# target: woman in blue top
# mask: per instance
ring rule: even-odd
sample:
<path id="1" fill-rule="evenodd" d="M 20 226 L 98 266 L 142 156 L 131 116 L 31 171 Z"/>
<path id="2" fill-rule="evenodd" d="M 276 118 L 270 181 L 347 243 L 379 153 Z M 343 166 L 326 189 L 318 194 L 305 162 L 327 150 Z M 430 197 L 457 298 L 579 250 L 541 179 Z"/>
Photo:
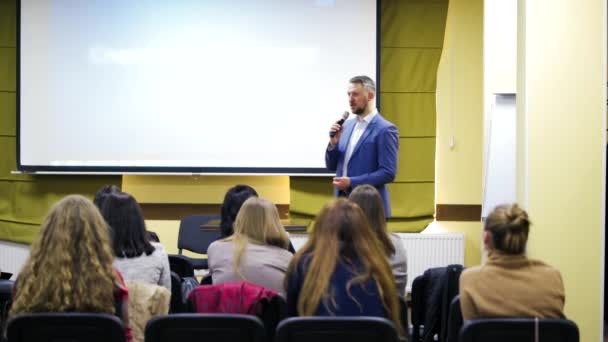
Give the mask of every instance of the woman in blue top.
<path id="1" fill-rule="evenodd" d="M 326 205 L 318 215 L 312 232 L 307 242 L 294 256 L 287 272 L 286 281 L 287 307 L 289 316 L 374 316 L 385 317 L 394 322 L 396 327 L 400 331 L 399 306 L 394 277 L 381 244 L 373 232 L 360 208 L 355 204 L 345 199 L 338 199 Z"/>

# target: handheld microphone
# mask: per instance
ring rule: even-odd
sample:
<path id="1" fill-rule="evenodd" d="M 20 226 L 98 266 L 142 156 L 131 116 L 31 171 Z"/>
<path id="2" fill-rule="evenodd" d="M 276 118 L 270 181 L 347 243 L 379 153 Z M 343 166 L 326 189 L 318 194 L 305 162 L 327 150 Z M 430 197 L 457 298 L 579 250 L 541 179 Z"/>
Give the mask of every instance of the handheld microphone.
<path id="1" fill-rule="evenodd" d="M 341 119 L 335 123 L 342 125 L 348 117 L 350 113 L 348 111 L 344 111 L 344 112 Z M 329 135 L 330 135 L 331 138 L 335 137 L 335 136 L 337 133 L 337 131 L 330 131 Z"/>

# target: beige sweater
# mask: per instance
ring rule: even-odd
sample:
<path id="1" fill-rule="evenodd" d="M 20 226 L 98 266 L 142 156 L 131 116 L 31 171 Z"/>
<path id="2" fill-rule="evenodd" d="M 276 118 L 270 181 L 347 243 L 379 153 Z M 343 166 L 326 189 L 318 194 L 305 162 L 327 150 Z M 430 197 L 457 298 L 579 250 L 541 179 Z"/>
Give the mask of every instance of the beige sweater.
<path id="1" fill-rule="evenodd" d="M 468 320 L 482 317 L 528 317 L 551 318 L 564 318 L 563 310 L 565 299 L 564 287 L 559 271 L 540 261 L 529 259 L 523 255 L 508 255 L 497 252 L 491 252 L 486 263 L 483 265 L 467 269 L 460 275 L 460 295 L 461 307 L 464 320 Z"/>
<path id="2" fill-rule="evenodd" d="M 208 248 L 209 272 L 212 276 L 213 284 L 218 284 L 230 282 L 237 282 L 246 281 L 279 292 L 284 292 L 283 282 L 292 254 L 285 249 L 274 246 L 248 243 L 245 249 L 239 269 L 244 278 L 242 278 L 235 272 L 234 257 L 234 243 L 230 241 L 219 240 L 212 243 Z"/>

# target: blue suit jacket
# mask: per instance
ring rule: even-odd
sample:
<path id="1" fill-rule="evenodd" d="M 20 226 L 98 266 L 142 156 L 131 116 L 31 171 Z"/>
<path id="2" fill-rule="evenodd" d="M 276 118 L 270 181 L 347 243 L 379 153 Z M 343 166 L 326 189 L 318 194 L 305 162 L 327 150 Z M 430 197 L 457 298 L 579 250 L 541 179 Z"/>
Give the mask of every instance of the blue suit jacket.
<path id="1" fill-rule="evenodd" d="M 383 199 L 386 217 L 390 217 L 390 200 L 386 184 L 394 180 L 397 169 L 397 159 L 399 143 L 399 136 L 397 128 L 379 114 L 374 117 L 365 130 L 354 149 L 348 164 L 347 174 L 351 182 L 351 188 L 346 191 L 347 196 L 356 186 L 363 184 L 369 184 L 376 187 Z M 328 147 L 325 157 L 326 167 L 330 170 L 336 172 L 336 176 L 341 177 L 346 149 L 357 119 L 351 119 L 344 123 L 341 137 L 337 146 L 332 149 Z M 338 190 L 335 190 L 335 195 L 338 196 Z"/>

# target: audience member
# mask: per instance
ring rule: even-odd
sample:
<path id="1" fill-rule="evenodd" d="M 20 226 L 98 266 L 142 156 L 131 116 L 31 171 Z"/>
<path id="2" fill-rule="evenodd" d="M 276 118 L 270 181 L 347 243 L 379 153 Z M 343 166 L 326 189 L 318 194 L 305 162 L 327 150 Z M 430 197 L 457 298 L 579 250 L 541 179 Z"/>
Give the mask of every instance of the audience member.
<path id="1" fill-rule="evenodd" d="M 103 204 L 110 194 L 115 193 L 117 193 L 121 192 L 120 188 L 114 185 L 104 185 L 97 191 L 94 197 L 93 202 L 98 209 L 101 210 Z"/>
<path id="2" fill-rule="evenodd" d="M 121 275 L 112 268 L 113 258 L 110 245 L 107 225 L 92 202 L 80 195 L 70 195 L 53 206 L 42 224 L 38 236 L 31 246 L 30 255 L 22 269 L 15 286 L 15 296 L 10 313 L 11 315 L 42 312 L 87 312 L 117 314 L 125 323 L 127 338 L 131 339 L 128 321 L 128 300 L 127 290 Z"/>
<path id="3" fill-rule="evenodd" d="M 393 276 L 382 246 L 371 230 L 361 209 L 355 204 L 345 199 L 338 199 L 324 206 L 315 221 L 314 229 L 307 242 L 295 255 L 289 267 L 285 281 L 288 316 L 373 316 L 386 317 L 392 321 L 403 336 L 400 320 L 398 297 Z"/>
<path id="4" fill-rule="evenodd" d="M 361 208 L 376 236 L 381 243 L 383 249 L 387 256 L 394 275 L 398 292 L 400 296 L 405 296 L 405 288 L 407 281 L 407 259 L 406 252 L 400 237 L 395 234 L 389 234 L 387 227 L 383 201 L 381 196 L 374 186 L 366 184 L 356 187 L 348 198 L 355 203 Z"/>
<path id="5" fill-rule="evenodd" d="M 483 241 L 488 253 L 487 261 L 482 265 L 464 270 L 460 277 L 460 297 L 463 319 L 468 320 L 483 317 L 519 317 L 564 318 L 563 310 L 565 298 L 564 287 L 559 271 L 540 261 L 527 258 L 525 252 L 530 223 L 527 213 L 516 204 L 511 205 L 502 205 L 495 208 L 485 221 Z"/>
<path id="6" fill-rule="evenodd" d="M 167 254 L 161 243 L 150 243 L 141 209 L 133 196 L 123 192 L 112 192 L 103 203 L 101 212 L 111 230 L 112 236 L 112 242 L 115 258 L 114 265 L 122 274 L 127 282 L 139 281 L 150 284 L 159 285 L 171 290 L 170 268 Z"/>
<path id="7" fill-rule="evenodd" d="M 221 207 L 221 220 L 220 225 L 222 237 L 226 238 L 232 235 L 234 222 L 241 207 L 246 200 L 251 197 L 258 197 L 256 190 L 247 185 L 239 184 L 229 189 L 225 195 L 223 203 Z M 288 249 L 292 254 L 296 251 L 295 250 L 290 240 L 289 242 Z"/>
<path id="8" fill-rule="evenodd" d="M 233 233 L 233 225 L 239 211 L 244 202 L 249 198 L 258 196 L 257 192 L 251 187 L 247 185 L 243 185 L 239 184 L 229 189 L 225 195 L 223 203 L 221 207 L 221 219 L 220 223 L 221 231 L 223 237 L 230 237 Z"/>
<path id="9" fill-rule="evenodd" d="M 284 277 L 292 255 L 287 249 L 289 242 L 288 236 L 281 223 L 276 206 L 266 199 L 253 196 L 245 201 L 239 211 L 234 224 L 234 234 L 224 239 L 213 242 L 208 248 L 209 270 L 212 277 L 213 284 L 232 282 L 246 281 L 279 292 L 283 292 Z"/>

